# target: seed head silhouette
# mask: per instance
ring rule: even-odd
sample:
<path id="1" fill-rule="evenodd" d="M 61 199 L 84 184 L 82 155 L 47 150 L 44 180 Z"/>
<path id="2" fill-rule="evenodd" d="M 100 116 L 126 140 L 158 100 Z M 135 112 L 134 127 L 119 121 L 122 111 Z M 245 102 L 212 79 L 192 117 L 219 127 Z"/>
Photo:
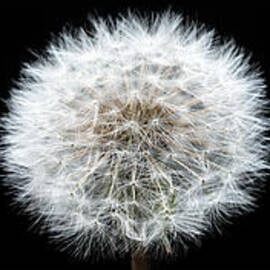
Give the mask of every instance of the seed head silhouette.
<path id="1" fill-rule="evenodd" d="M 11 96 L 6 102 L 10 111 L 0 120 L 5 132 L 2 142 L 3 164 L 9 173 L 4 182 L 13 187 L 16 200 L 32 215 L 42 219 L 42 230 L 48 231 L 57 242 L 73 243 L 71 250 L 75 256 L 88 257 L 97 247 L 105 256 L 130 252 L 136 254 L 156 253 L 158 256 L 175 252 L 175 243 L 184 249 L 191 243 L 196 243 L 201 236 L 227 220 L 230 216 L 252 209 L 265 172 L 269 167 L 266 157 L 268 139 L 265 133 L 269 126 L 269 121 L 264 114 L 269 103 L 266 99 L 265 84 L 258 68 L 254 68 L 244 50 L 237 47 L 234 41 L 218 42 L 215 32 L 195 23 L 188 25 L 183 23 L 182 16 L 169 11 L 150 17 L 143 17 L 130 13 L 113 21 L 97 19 L 91 21 L 94 30 L 90 33 L 80 28 L 74 36 L 65 30 L 59 39 L 51 43 L 46 54 L 35 62 L 24 66 L 20 82 L 11 91 Z"/>

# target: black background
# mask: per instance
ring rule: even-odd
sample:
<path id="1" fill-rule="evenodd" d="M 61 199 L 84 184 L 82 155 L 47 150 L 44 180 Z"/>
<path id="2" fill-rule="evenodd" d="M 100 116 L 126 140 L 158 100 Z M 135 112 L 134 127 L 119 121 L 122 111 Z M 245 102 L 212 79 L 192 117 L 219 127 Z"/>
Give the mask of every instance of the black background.
<path id="1" fill-rule="evenodd" d="M 78 1 L 57 3 L 46 1 L 35 1 L 36 4 L 22 5 L 15 4 L 0 8 L 1 41 L 0 55 L 0 98 L 8 98 L 8 92 L 20 75 L 20 71 L 23 62 L 32 62 L 35 58 L 30 51 L 41 52 L 49 43 L 53 35 L 57 35 L 65 26 L 82 26 L 86 24 L 87 16 L 93 14 L 105 17 L 109 15 L 116 16 L 118 12 L 125 12 L 127 8 L 135 9 L 142 12 L 155 11 L 162 11 L 170 7 L 173 11 L 182 13 L 193 19 L 216 29 L 219 34 L 226 37 L 233 37 L 239 45 L 245 47 L 247 51 L 253 53 L 253 61 L 260 63 L 267 84 L 269 85 L 270 76 L 269 33 L 269 16 L 266 4 L 260 6 L 259 1 L 253 2 L 245 1 L 243 5 L 236 6 L 236 2 L 218 1 L 214 4 L 210 3 L 193 4 L 189 1 L 156 1 L 144 3 L 137 1 L 109 1 L 105 4 L 100 1 L 82 1 L 80 7 Z M 270 265 L 269 258 L 270 228 L 269 215 L 270 205 L 268 184 L 265 194 L 259 200 L 260 207 L 253 213 L 240 217 L 233 221 L 233 225 L 225 226 L 222 236 L 209 236 L 204 239 L 201 247 L 190 251 L 187 256 L 172 263 L 153 263 L 152 269 L 268 269 Z M 129 269 L 129 263 L 128 259 L 116 261 L 102 261 L 94 264 L 89 261 L 76 261 L 67 254 L 58 252 L 56 248 L 47 243 L 47 238 L 34 233 L 29 227 L 29 220 L 26 216 L 18 215 L 17 211 L 10 207 L 10 197 L 2 195 L 6 188 L 0 185 L 0 269 L 7 269 L 101 269 Z M 7 111 L 3 107 L 2 112 Z"/>

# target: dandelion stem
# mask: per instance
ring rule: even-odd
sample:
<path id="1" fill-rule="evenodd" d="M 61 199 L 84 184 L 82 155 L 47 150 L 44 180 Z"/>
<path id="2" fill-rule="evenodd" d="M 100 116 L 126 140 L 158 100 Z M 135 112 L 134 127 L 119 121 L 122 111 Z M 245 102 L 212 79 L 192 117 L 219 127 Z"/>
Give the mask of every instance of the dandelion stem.
<path id="1" fill-rule="evenodd" d="M 140 255 L 133 253 L 132 255 L 131 266 L 132 270 L 148 270 L 148 264 L 147 259 L 145 255 Z"/>

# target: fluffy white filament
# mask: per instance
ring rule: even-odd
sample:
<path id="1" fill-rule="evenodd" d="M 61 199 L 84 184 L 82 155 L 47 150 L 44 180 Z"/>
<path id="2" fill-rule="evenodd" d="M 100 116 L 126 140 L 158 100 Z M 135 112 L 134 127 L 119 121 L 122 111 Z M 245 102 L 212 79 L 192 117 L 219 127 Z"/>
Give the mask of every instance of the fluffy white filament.
<path id="1" fill-rule="evenodd" d="M 214 32 L 196 25 L 184 26 L 181 16 L 169 12 L 155 15 L 152 19 L 139 17 L 132 14 L 108 25 L 102 20 L 92 22 L 95 30 L 90 34 L 80 28 L 75 37 L 66 32 L 48 48 L 46 56 L 31 64 L 26 64 L 18 87 L 11 90 L 11 98 L 7 101 L 10 111 L 1 121 L 6 132 L 3 139 L 3 149 L 4 165 L 10 173 L 5 182 L 15 188 L 16 198 L 31 214 L 43 220 L 43 227 L 65 246 L 73 242 L 72 249 L 75 255 L 88 256 L 95 248 L 113 253 L 160 251 L 167 253 L 173 252 L 174 243 L 184 246 L 197 239 L 223 219 L 242 210 L 249 210 L 254 202 L 254 191 L 260 187 L 264 172 L 269 166 L 266 160 L 266 131 L 270 122 L 263 114 L 266 106 L 264 81 L 257 70 L 253 70 L 246 55 L 236 47 L 233 41 L 216 44 Z"/>

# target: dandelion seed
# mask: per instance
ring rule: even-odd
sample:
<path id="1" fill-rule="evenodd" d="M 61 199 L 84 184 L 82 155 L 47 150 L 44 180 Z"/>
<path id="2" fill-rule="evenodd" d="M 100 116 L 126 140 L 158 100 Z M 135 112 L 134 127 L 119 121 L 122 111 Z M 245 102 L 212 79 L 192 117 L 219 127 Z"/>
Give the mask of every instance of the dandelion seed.
<path id="1" fill-rule="evenodd" d="M 58 42 L 52 43 L 45 58 L 23 68 L 23 80 L 11 92 L 11 98 L 7 101 L 10 111 L 2 120 L 1 125 L 5 132 L 2 145 L 3 164 L 10 172 L 5 181 L 16 188 L 16 198 L 30 214 L 37 217 L 46 217 L 44 227 L 57 240 L 69 240 L 72 245 L 70 249 L 75 256 L 89 257 L 99 244 L 101 253 L 106 249 L 106 256 L 131 252 L 134 256 L 158 252 L 158 256 L 168 253 L 175 254 L 175 241 L 183 249 L 196 242 L 202 235 L 218 224 L 212 221 L 223 220 L 233 214 L 251 209 L 254 204 L 255 193 L 263 179 L 265 169 L 269 169 L 265 132 L 269 127 L 269 121 L 264 114 L 269 103 L 265 98 L 265 83 L 259 72 L 253 69 L 244 52 L 232 42 L 224 45 L 216 44 L 214 31 L 201 28 L 194 24 L 188 27 L 182 24 L 182 16 L 167 12 L 146 20 L 133 14 L 117 19 L 115 24 L 108 25 L 102 20 L 93 22 L 95 29 L 92 39 L 82 28 L 75 38 L 64 31 Z"/>

